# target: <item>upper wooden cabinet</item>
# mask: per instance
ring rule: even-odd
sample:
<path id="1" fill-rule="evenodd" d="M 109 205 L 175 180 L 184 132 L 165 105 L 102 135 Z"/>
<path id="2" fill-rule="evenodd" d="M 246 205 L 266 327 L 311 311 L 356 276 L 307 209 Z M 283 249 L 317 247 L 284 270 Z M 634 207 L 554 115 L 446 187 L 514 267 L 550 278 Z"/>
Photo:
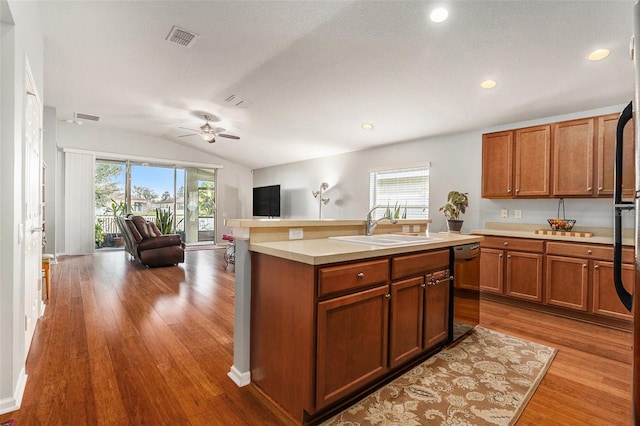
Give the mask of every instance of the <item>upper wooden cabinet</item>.
<path id="1" fill-rule="evenodd" d="M 553 147 L 553 196 L 593 196 L 593 162 L 595 118 L 569 121 L 554 124 Z"/>
<path id="2" fill-rule="evenodd" d="M 604 196 L 612 196 L 614 189 L 614 166 L 616 135 L 617 125 L 619 114 L 611 114 L 598 117 L 597 160 L 597 194 Z M 623 194 L 623 198 L 633 198 L 634 193 L 635 179 L 634 122 L 630 120 L 625 127 L 623 138 L 623 174 L 622 178 Z"/>
<path id="3" fill-rule="evenodd" d="M 591 197 L 609 197 L 613 196 L 616 129 L 619 113 L 486 134 L 483 135 L 482 198 L 500 198 Z M 626 125 L 624 136 L 624 154 L 623 197 L 632 199 L 635 182 L 634 128 L 632 122 Z"/>
<path id="4" fill-rule="evenodd" d="M 482 148 L 482 197 L 487 198 L 508 198 L 513 197 L 512 182 L 513 184 L 513 130 L 483 135 Z"/>
<path id="5" fill-rule="evenodd" d="M 545 125 L 515 130 L 515 197 L 531 197 L 548 196 L 550 192 L 549 178 L 551 145 L 551 129 L 549 125 Z"/>

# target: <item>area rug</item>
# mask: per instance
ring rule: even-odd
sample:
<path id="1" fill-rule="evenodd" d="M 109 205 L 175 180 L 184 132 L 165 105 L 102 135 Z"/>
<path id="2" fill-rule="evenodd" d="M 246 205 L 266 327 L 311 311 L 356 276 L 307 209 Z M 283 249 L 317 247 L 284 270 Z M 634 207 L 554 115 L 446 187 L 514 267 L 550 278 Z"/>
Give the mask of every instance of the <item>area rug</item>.
<path id="1" fill-rule="evenodd" d="M 226 248 L 226 245 L 188 245 L 183 249 L 186 251 L 211 250 L 222 249 Z"/>
<path id="2" fill-rule="evenodd" d="M 322 424 L 327 425 L 357 426 L 372 425 L 400 425 L 404 426 L 421 425 L 514 425 L 548 369 L 556 353 L 556 349 L 510 336 L 478 326 L 459 342 L 443 350 L 408 372 Z"/>

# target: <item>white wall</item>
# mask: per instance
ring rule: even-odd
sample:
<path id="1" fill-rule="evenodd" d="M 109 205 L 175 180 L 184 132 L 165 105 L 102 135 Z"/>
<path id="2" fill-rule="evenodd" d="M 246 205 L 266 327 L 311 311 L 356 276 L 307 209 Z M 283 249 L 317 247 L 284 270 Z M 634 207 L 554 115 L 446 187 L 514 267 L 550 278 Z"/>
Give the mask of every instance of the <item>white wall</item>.
<path id="1" fill-rule="evenodd" d="M 311 190 L 318 190 L 321 182 L 326 181 L 332 186 L 325 194 L 331 198 L 330 204 L 323 206 L 323 219 L 364 219 L 369 205 L 368 171 L 383 168 L 407 167 L 431 162 L 429 216 L 433 221 L 430 231 L 441 231 L 446 229 L 445 220 L 437 209 L 445 203 L 448 191 L 455 190 L 469 193 L 469 208 L 463 217 L 465 221 L 463 231 L 485 227 L 486 222 L 513 222 L 546 224 L 546 218 L 556 217 L 558 199 L 522 200 L 487 200 L 481 198 L 482 134 L 490 132 L 622 111 L 624 104 L 559 116 L 549 117 L 453 135 L 435 137 L 317 159 L 254 170 L 254 186 L 280 184 L 282 189 L 282 217 L 314 219 L 318 217 L 318 200 L 311 195 Z M 578 219 L 577 225 L 610 227 L 612 223 L 612 199 L 565 199 L 566 218 Z M 506 219 L 499 218 L 502 207 L 510 210 L 510 217 Z M 523 215 L 521 219 L 513 218 L 513 209 L 522 209 Z M 625 221 L 625 227 L 633 227 L 632 217 Z"/>
<path id="2" fill-rule="evenodd" d="M 100 128 L 98 124 L 89 123 L 82 126 L 78 126 L 58 121 L 57 132 L 57 145 L 59 149 L 69 148 L 137 157 L 155 158 L 165 160 L 169 164 L 184 162 L 195 162 L 223 166 L 218 173 L 217 203 L 218 215 L 216 222 L 217 236 L 218 240 L 231 229 L 223 226 L 224 218 L 248 217 L 251 213 L 251 201 L 252 175 L 250 169 L 204 152 L 186 147 L 160 138 Z M 64 193 L 60 193 L 56 199 L 56 208 L 64 218 Z M 64 241 L 58 240 L 56 247 L 58 254 L 67 253 Z M 58 174 L 64 174 L 64 162 L 58 166 Z M 58 227 L 57 232 L 59 236 L 62 231 Z"/>
<path id="3" fill-rule="evenodd" d="M 20 404 L 26 378 L 24 370 L 25 365 L 24 302 L 24 251 L 18 231 L 23 224 L 23 185 L 22 181 L 23 141 L 23 127 L 26 93 L 25 76 L 28 59 L 37 89 L 43 94 L 43 37 L 38 3 L 9 0 L 0 0 L 0 96 L 0 193 L 1 200 L 0 207 L 0 348 L 0 413 L 13 410 Z"/>

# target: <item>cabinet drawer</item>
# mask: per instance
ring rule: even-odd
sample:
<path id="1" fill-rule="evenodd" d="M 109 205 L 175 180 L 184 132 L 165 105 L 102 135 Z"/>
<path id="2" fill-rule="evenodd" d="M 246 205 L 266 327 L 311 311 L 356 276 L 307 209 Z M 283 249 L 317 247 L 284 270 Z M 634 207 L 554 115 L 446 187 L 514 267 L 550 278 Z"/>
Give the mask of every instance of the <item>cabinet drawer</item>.
<path id="1" fill-rule="evenodd" d="M 450 253 L 448 249 L 440 250 L 396 257 L 392 258 L 392 279 L 394 280 L 405 277 L 420 275 L 429 272 L 449 267 L 449 259 Z"/>
<path id="2" fill-rule="evenodd" d="M 485 236 L 483 241 L 480 242 L 481 247 L 515 250 L 544 253 L 544 241 L 542 240 L 519 238 L 489 236 Z"/>
<path id="3" fill-rule="evenodd" d="M 334 293 L 340 293 L 367 287 L 375 284 L 387 282 L 389 278 L 389 264 L 387 259 L 378 260 L 331 267 L 327 267 L 319 269 L 318 274 L 318 295 L 321 297 Z"/>
<path id="4" fill-rule="evenodd" d="M 602 245 L 579 244 L 552 242 L 547 242 L 547 254 L 576 257 L 609 261 L 613 261 L 613 247 Z M 634 263 L 634 253 L 633 249 L 622 249 L 622 263 Z"/>

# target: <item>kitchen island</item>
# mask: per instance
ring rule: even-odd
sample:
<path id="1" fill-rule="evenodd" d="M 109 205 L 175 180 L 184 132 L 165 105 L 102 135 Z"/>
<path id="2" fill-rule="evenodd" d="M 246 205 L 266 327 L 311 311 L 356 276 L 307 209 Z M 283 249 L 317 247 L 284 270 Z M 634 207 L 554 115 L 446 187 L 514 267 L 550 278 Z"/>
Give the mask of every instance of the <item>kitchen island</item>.
<path id="1" fill-rule="evenodd" d="M 364 234 L 364 221 L 329 221 L 227 222 L 237 236 L 248 230 L 238 241 L 244 253 L 236 252 L 236 318 L 247 312 L 238 312 L 239 294 L 248 312 L 241 325 L 249 327 L 249 342 L 239 349 L 249 350 L 250 357 L 238 360 L 236 352 L 238 342 L 234 342 L 234 365 L 229 375 L 238 379 L 238 361 L 248 361 L 250 374 L 242 375 L 299 422 L 306 421 L 369 388 L 410 363 L 428 355 L 448 341 L 451 247 L 481 241 L 484 237 L 449 233 L 427 234 L 428 221 L 400 221 L 395 225 L 381 223 L 375 234 L 399 233 L 408 229 L 431 240 L 390 246 L 348 242 L 327 237 Z M 300 236 L 304 239 L 289 240 L 281 237 Z M 246 338 L 236 329 L 234 338 Z M 263 232 L 270 226 L 273 232 Z"/>

